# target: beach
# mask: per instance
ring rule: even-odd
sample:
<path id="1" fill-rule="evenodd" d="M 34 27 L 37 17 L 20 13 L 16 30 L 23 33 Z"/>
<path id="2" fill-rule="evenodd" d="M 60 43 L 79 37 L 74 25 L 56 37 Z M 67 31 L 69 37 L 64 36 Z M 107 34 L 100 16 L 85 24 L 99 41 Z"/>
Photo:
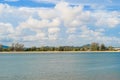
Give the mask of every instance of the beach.
<path id="1" fill-rule="evenodd" d="M 120 51 L 12 51 L 8 52 L 0 52 L 1 53 L 7 53 L 5 54 L 14 53 L 98 53 L 109 52 L 113 52 L 117 53 L 120 52 Z"/>

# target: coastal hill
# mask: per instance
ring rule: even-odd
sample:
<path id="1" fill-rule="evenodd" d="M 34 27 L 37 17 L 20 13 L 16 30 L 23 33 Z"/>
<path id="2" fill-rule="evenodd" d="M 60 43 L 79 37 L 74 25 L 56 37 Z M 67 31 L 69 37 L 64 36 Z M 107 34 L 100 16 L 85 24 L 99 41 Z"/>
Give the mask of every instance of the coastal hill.
<path id="1" fill-rule="evenodd" d="M 2 48 L 6 49 L 10 47 L 5 45 L 4 45 L 0 45 L 2 46 Z"/>

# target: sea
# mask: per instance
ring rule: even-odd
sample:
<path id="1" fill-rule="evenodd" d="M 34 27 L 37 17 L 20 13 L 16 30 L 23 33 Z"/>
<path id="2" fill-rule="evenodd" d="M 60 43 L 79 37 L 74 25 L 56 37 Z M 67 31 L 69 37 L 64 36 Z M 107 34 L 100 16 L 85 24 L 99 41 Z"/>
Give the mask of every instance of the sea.
<path id="1" fill-rule="evenodd" d="M 48 53 L 7 53 L 9 54 L 1 53 L 0 56 L 0 80 L 120 80 L 120 52 L 81 52 L 74 53 L 74 52 L 67 53 L 61 52 L 63 53 L 54 53 L 50 52 Z"/>

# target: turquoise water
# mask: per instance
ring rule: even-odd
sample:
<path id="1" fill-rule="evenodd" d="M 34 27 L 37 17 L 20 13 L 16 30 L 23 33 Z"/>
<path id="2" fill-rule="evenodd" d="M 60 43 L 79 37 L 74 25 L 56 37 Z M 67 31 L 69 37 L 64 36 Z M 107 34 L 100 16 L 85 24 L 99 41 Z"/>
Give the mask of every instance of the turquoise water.
<path id="1" fill-rule="evenodd" d="M 60 53 L 62 54 L 56 54 L 48 53 L 50 54 L 45 53 L 41 54 L 37 54 L 33 53 L 35 54 L 0 54 L 0 80 L 120 80 L 120 53 L 83 53 L 73 54 L 75 53 L 66 54 Z"/>

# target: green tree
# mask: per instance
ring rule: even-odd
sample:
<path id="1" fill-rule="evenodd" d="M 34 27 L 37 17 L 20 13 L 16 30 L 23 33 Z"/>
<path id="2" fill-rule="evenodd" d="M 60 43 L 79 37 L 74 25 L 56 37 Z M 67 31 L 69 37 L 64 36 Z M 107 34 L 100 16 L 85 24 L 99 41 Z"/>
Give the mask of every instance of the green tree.
<path id="1" fill-rule="evenodd" d="M 34 46 L 32 48 L 31 46 L 31 51 L 36 51 L 37 48 Z"/>
<path id="2" fill-rule="evenodd" d="M 23 51 L 24 49 L 24 44 L 16 43 L 12 43 L 11 47 L 10 48 L 11 51 Z"/>
<path id="3" fill-rule="evenodd" d="M 101 51 L 105 51 L 106 49 L 105 45 L 103 44 L 102 43 L 99 47 L 100 52 Z"/>
<path id="4" fill-rule="evenodd" d="M 99 50 L 99 44 L 97 43 L 91 43 L 90 48 L 91 51 L 95 51 Z"/>
<path id="5" fill-rule="evenodd" d="M 109 51 L 113 51 L 115 49 L 111 46 L 109 46 L 108 49 Z"/>
<path id="6" fill-rule="evenodd" d="M 2 51 L 2 44 L 0 44 L 0 51 Z"/>

